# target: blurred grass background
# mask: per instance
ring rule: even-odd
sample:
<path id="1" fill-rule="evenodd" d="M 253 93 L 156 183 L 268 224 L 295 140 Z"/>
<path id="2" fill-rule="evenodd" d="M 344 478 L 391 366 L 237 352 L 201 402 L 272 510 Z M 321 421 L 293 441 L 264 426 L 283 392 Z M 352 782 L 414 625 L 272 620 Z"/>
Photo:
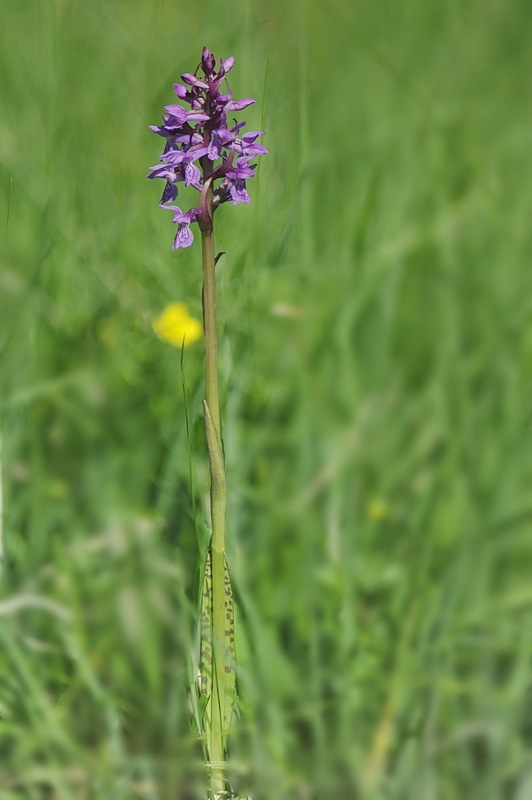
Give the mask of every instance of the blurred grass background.
<path id="1" fill-rule="evenodd" d="M 229 556 L 239 608 L 241 710 L 233 738 L 231 769 L 236 786 L 257 800 L 337 798 L 372 800 L 527 800 L 532 797 L 531 373 L 532 359 L 531 227 L 531 12 L 527 0 L 469 0 L 334 3 L 330 0 L 177 3 L 134 0 L 3 0 L 0 33 L 0 338 L 4 561 L 0 597 L 0 785 L 2 798 L 174 799 L 204 780 L 187 697 L 192 680 L 199 548 L 205 547 L 204 505 L 208 477 L 202 429 L 202 342 L 187 348 L 182 372 L 179 351 L 155 339 L 150 322 L 168 301 L 184 301 L 200 316 L 200 246 L 173 254 L 171 217 L 158 209 L 159 189 L 143 177 L 158 159 L 162 143 L 147 130 L 173 98 L 172 83 L 197 64 L 202 46 L 237 59 L 231 83 L 235 96 L 255 96 L 259 103 L 239 116 L 263 131 L 270 152 L 250 186 L 251 206 L 222 209 L 217 216 L 217 248 L 228 253 L 218 264 L 224 432 L 229 484 Z M 190 414 L 193 487 L 190 483 L 183 384 Z"/>

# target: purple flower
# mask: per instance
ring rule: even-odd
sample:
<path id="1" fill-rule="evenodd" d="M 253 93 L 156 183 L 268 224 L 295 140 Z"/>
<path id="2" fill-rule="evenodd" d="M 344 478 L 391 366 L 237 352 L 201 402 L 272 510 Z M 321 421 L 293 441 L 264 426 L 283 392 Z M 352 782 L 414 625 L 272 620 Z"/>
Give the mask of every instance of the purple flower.
<path id="1" fill-rule="evenodd" d="M 217 160 L 220 156 L 223 148 L 234 141 L 235 137 L 230 131 L 222 127 L 221 129 L 212 131 L 211 138 L 207 152 L 208 158 L 213 161 Z"/>
<path id="2" fill-rule="evenodd" d="M 182 80 L 186 83 L 190 84 L 192 86 L 197 87 L 203 89 L 209 89 L 208 84 L 202 81 L 195 76 L 189 73 L 186 73 L 181 75 Z"/>
<path id="3" fill-rule="evenodd" d="M 205 121 L 209 119 L 209 115 L 203 112 L 196 112 L 194 111 L 188 112 L 182 107 L 178 105 L 169 105 L 165 107 L 165 111 L 167 111 L 173 124 L 175 124 L 180 128 L 186 122 L 190 120 L 200 120 Z"/>
<path id="4" fill-rule="evenodd" d="M 253 168 L 249 166 L 250 156 L 240 156 L 236 162 L 236 166 L 231 166 L 226 172 L 226 176 L 231 179 L 244 179 L 253 177 L 254 173 Z"/>
<path id="5" fill-rule="evenodd" d="M 164 178 L 172 182 L 177 180 L 175 169 L 169 164 L 165 163 L 166 164 L 150 167 L 151 172 L 145 177 L 150 179 L 159 178 Z"/>
<path id="6" fill-rule="evenodd" d="M 173 243 L 173 249 L 186 248 L 192 244 L 194 238 L 189 226 L 192 222 L 196 220 L 199 214 L 199 210 L 194 208 L 184 214 L 178 206 L 165 206 L 165 208 L 172 210 L 176 212 L 173 217 L 173 222 L 177 224 L 178 228 Z"/>
<path id="7" fill-rule="evenodd" d="M 152 170 L 147 176 L 149 179 L 160 178 L 166 179 L 165 189 L 164 190 L 159 205 L 162 205 L 170 201 L 175 200 L 178 194 L 178 190 L 175 183 L 183 179 L 170 164 L 164 164 L 149 168 Z"/>
<path id="8" fill-rule="evenodd" d="M 256 139 L 265 134 L 262 132 L 249 132 L 244 134 L 241 139 L 237 139 L 235 142 L 234 148 L 236 152 L 242 155 L 251 156 L 267 154 L 268 150 L 264 146 L 259 143 L 256 143 Z"/>
<path id="9" fill-rule="evenodd" d="M 248 98 L 244 98 L 235 102 L 232 97 L 224 107 L 225 111 L 233 110 L 238 111 L 242 110 L 247 107 L 256 102 L 254 99 Z"/>
<path id="10" fill-rule="evenodd" d="M 174 91 L 180 103 L 167 105 L 160 125 L 150 126 L 151 130 L 166 140 L 164 151 L 160 158 L 161 164 L 150 168 L 147 178 L 161 178 L 166 181 L 160 205 L 175 211 L 173 221 L 178 226 L 173 245 L 174 249 L 191 246 L 193 239 L 190 223 L 197 221 L 203 231 L 212 230 L 213 214 L 221 204 L 230 201 L 234 204 L 250 202 L 246 182 L 254 176 L 256 165 L 249 162 L 269 151 L 257 141 L 265 133 L 256 131 L 240 134 L 246 122 L 240 122 L 229 128 L 227 122 L 228 112 L 237 112 L 255 103 L 251 98 L 234 99 L 226 77 L 234 66 L 235 58 L 220 59 L 217 70 L 215 55 L 207 48 L 203 48 L 200 62 L 195 73 L 182 73 L 180 82 L 173 85 Z M 180 181 L 199 192 L 198 206 L 185 213 L 175 206 L 169 205 L 178 195 L 177 185 Z"/>
<path id="11" fill-rule="evenodd" d="M 201 63 L 202 69 L 205 75 L 208 76 L 212 75 L 215 65 L 215 59 L 212 53 L 208 48 L 204 47 L 202 54 Z"/>
<path id="12" fill-rule="evenodd" d="M 167 181 L 160 200 L 159 205 L 162 206 L 171 201 L 175 200 L 178 195 L 178 190 L 174 183 Z"/>
<path id="13" fill-rule="evenodd" d="M 226 74 L 231 70 L 233 66 L 235 61 L 235 57 L 229 57 L 221 62 L 224 73 L 225 74 Z"/>
<path id="14" fill-rule="evenodd" d="M 189 186 L 191 185 L 196 188 L 200 188 L 201 177 L 199 169 L 191 161 L 185 165 L 183 170 L 185 186 Z"/>
<path id="15" fill-rule="evenodd" d="M 226 188 L 229 192 L 233 205 L 241 203 L 249 203 L 250 201 L 246 186 L 246 181 L 242 179 L 230 179 L 226 181 Z"/>

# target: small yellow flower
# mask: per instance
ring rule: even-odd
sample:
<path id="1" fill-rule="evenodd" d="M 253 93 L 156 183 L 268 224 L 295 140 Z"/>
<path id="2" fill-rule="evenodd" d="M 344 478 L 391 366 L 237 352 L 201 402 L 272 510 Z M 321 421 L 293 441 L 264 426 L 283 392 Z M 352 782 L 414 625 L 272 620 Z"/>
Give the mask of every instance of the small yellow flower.
<path id="1" fill-rule="evenodd" d="M 187 346 L 201 338 L 202 332 L 202 326 L 200 321 L 194 317 L 190 316 L 188 308 L 184 303 L 175 302 L 167 305 L 159 316 L 156 317 L 152 323 L 153 329 L 158 337 L 174 346 L 178 347 Z"/>
<path id="2" fill-rule="evenodd" d="M 382 521 L 388 518 L 390 514 L 389 508 L 385 502 L 379 499 L 374 499 L 369 502 L 366 509 L 366 513 L 369 519 L 376 522 Z"/>

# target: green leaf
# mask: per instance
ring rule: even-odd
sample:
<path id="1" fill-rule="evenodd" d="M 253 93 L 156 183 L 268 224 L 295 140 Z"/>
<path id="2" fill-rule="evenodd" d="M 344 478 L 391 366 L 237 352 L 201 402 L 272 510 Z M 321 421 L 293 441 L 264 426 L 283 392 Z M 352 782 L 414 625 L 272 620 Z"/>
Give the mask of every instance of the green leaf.
<path id="1" fill-rule="evenodd" d="M 212 564 L 210 546 L 207 551 L 204 573 L 201 602 L 200 621 L 200 660 L 199 664 L 200 676 L 200 694 L 209 697 L 212 693 L 212 576 Z"/>
<path id="2" fill-rule="evenodd" d="M 225 675 L 224 698 L 223 711 L 224 709 L 224 732 L 227 733 L 230 728 L 234 709 L 236 692 L 236 667 L 235 644 L 235 613 L 232 586 L 227 561 L 224 559 L 225 608 L 226 616 L 225 641 Z"/>
<path id="3" fill-rule="evenodd" d="M 203 731 L 208 751 L 211 751 L 210 732 L 210 719 L 211 701 L 213 689 L 213 656 L 212 567 L 211 551 L 209 546 L 206 558 L 202 591 L 200 619 L 200 658 L 199 667 L 200 677 L 199 681 L 200 695 L 205 700 L 202 722 Z M 223 695 L 223 713 L 224 735 L 228 733 L 231 723 L 235 704 L 236 688 L 235 624 L 234 605 L 232 587 L 227 562 L 225 561 L 224 577 L 225 611 L 226 626 L 225 631 L 225 665 L 224 684 L 221 688 Z"/>

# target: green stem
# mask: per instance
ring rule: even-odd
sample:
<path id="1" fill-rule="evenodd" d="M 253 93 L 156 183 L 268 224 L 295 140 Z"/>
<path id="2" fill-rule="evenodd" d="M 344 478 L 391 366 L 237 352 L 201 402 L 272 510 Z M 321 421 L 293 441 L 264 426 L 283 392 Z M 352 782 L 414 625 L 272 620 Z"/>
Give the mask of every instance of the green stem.
<path id="1" fill-rule="evenodd" d="M 203 289 L 203 313 L 205 340 L 205 365 L 206 399 L 218 436 L 220 436 L 220 418 L 218 388 L 218 349 L 216 311 L 216 287 L 214 249 L 214 239 L 212 231 L 202 232 Z"/>
<path id="2" fill-rule="evenodd" d="M 225 679 L 226 660 L 225 655 L 225 523 L 226 491 L 225 476 L 221 443 L 217 355 L 216 290 L 213 230 L 202 231 L 203 289 L 203 310 L 205 341 L 206 397 L 204 406 L 206 431 L 211 477 L 211 522 L 212 534 L 211 547 L 212 569 L 212 639 L 213 667 L 210 724 L 210 740 L 211 744 L 210 761 L 211 792 L 214 796 L 225 789 L 225 764 L 224 717 Z"/>

